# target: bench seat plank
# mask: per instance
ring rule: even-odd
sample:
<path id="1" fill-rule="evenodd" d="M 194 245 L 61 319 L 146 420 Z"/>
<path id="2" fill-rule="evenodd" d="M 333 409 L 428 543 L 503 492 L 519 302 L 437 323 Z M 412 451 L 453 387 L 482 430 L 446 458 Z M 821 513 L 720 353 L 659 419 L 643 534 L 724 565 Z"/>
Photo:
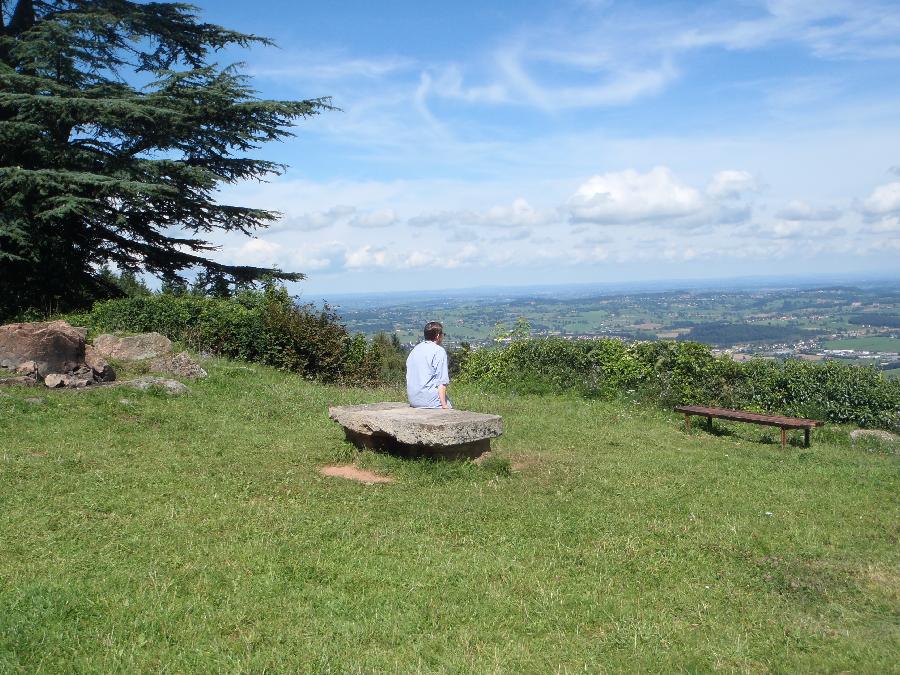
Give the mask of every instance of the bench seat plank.
<path id="1" fill-rule="evenodd" d="M 807 429 L 823 426 L 824 422 L 810 419 L 768 415 L 745 411 L 722 408 L 699 406 L 677 406 L 673 409 L 684 414 L 718 418 L 786 428 Z"/>
<path id="2" fill-rule="evenodd" d="M 823 426 L 824 422 L 816 420 L 763 414 L 731 409 L 701 406 L 675 406 L 674 411 L 684 413 L 686 428 L 689 433 L 691 416 L 695 415 L 706 417 L 712 429 L 712 418 L 744 422 L 770 426 L 779 427 L 781 432 L 781 447 L 786 448 L 787 442 L 786 433 L 787 429 L 804 429 L 804 445 L 809 448 L 810 442 L 810 430 L 816 427 Z"/>

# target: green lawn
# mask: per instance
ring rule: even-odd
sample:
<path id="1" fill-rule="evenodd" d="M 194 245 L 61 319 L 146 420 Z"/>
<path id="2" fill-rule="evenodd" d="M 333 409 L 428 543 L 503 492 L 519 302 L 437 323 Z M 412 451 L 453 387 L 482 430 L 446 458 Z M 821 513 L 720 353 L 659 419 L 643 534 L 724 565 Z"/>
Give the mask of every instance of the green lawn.
<path id="1" fill-rule="evenodd" d="M 395 484 L 369 486 L 318 475 L 321 466 L 357 455 L 327 417 L 326 406 L 397 398 L 401 393 L 320 386 L 273 370 L 221 361 L 207 364 L 212 375 L 181 399 L 120 389 L 80 393 L 16 389 L 0 390 L 0 672 L 423 671 L 459 672 L 700 671 L 896 672 L 900 639 L 899 460 L 886 446 L 851 447 L 846 429 L 830 426 L 813 432 L 813 447 L 781 449 L 771 431 L 743 424 L 685 433 L 680 417 L 644 406 L 554 397 L 498 397 L 456 387 L 457 407 L 501 413 L 507 430 L 494 451 L 513 465 L 509 476 L 503 464 L 412 462 L 364 452 L 357 463 L 394 476 Z M 25 402 L 37 393 L 45 404 Z"/>
<path id="2" fill-rule="evenodd" d="M 900 351 L 900 339 L 893 338 L 885 336 L 868 336 L 870 337 L 850 338 L 828 341 L 823 341 L 821 345 L 823 349 L 849 349 L 867 351 L 890 352 L 896 352 Z"/>

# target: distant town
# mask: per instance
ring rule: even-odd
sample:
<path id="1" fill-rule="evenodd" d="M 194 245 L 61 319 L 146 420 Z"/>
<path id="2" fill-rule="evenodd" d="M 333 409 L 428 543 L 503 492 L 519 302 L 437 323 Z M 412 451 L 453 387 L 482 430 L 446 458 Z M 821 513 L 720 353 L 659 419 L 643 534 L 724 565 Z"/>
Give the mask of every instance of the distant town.
<path id="1" fill-rule="evenodd" d="M 780 359 L 795 358 L 816 361 L 833 359 L 878 367 L 889 376 L 900 376 L 900 281 L 814 286 L 776 286 L 764 288 L 698 288 L 620 292 L 580 287 L 476 290 L 402 296 L 347 297 L 334 304 L 350 330 L 370 335 L 385 331 L 411 346 L 419 340 L 419 326 L 438 316 L 444 323 L 449 345 L 467 343 L 474 348 L 506 342 L 522 334 L 578 339 L 612 337 L 627 340 L 694 340 L 711 345 L 716 352 L 740 361 L 756 358 Z"/>

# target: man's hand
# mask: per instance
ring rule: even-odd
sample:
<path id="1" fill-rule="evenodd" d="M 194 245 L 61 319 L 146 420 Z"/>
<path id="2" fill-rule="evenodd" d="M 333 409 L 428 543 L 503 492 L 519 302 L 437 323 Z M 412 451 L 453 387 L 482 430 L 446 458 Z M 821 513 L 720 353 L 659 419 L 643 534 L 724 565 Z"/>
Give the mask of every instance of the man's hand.
<path id="1" fill-rule="evenodd" d="M 439 385 L 438 390 L 439 399 L 440 403 L 442 409 L 449 409 L 449 406 L 447 402 L 447 396 L 446 392 L 447 388 L 446 385 Z"/>

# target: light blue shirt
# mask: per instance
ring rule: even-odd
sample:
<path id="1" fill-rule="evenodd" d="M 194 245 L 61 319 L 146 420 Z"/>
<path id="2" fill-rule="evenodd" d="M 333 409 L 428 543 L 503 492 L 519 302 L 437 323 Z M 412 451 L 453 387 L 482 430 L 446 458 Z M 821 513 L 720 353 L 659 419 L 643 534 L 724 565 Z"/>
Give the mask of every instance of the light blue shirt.
<path id="1" fill-rule="evenodd" d="M 438 390 L 439 386 L 449 384 L 447 352 L 441 346 L 431 341 L 423 341 L 414 347 L 407 359 L 407 390 L 410 406 L 418 408 L 441 408 Z"/>

